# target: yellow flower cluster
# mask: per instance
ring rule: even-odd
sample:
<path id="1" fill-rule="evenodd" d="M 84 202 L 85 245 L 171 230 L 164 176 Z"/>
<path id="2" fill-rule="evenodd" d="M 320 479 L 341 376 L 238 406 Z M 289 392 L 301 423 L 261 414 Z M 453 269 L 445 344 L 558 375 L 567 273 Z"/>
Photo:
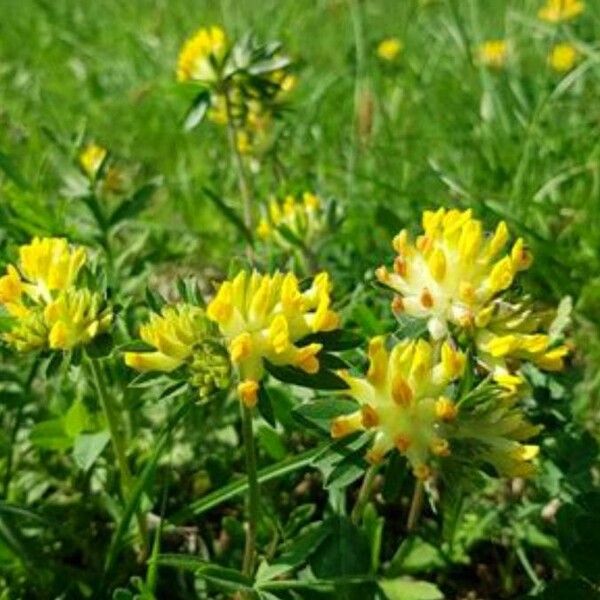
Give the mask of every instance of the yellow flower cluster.
<path id="1" fill-rule="evenodd" d="M 478 47 L 477 56 L 479 63 L 487 67 L 499 69 L 505 66 L 508 54 L 508 46 L 505 40 L 489 40 L 484 42 Z"/>
<path id="2" fill-rule="evenodd" d="M 188 370 L 187 374 L 189 382 L 198 389 L 200 396 L 206 396 L 217 389 L 224 389 L 229 383 L 230 364 L 226 356 L 221 352 L 218 343 L 211 343 L 211 323 L 207 320 L 205 312 L 199 307 L 188 304 L 179 304 L 175 306 L 167 306 L 162 309 L 161 314 L 152 313 L 148 322 L 140 327 L 140 338 L 149 345 L 155 348 L 155 351 L 125 352 L 125 364 L 140 372 L 157 371 L 169 373 L 185 365 Z"/>
<path id="3" fill-rule="evenodd" d="M 201 28 L 190 38 L 184 44 L 178 57 L 177 74 L 177 79 L 182 82 L 192 81 L 205 82 L 214 82 L 219 75 L 215 70 L 215 65 L 219 65 L 228 51 L 229 47 L 227 37 L 223 29 L 217 26 L 212 26 L 208 28 Z"/>
<path id="4" fill-rule="evenodd" d="M 34 238 L 31 243 L 20 248 L 18 268 L 9 264 L 5 275 L 0 278 L 0 302 L 15 321 L 12 329 L 2 337 L 20 351 L 26 351 L 47 348 L 65 350 L 87 343 L 100 333 L 108 329 L 112 321 L 112 314 L 100 294 L 76 286 L 77 276 L 87 257 L 83 247 L 70 248 L 66 240 L 61 238 Z"/>
<path id="5" fill-rule="evenodd" d="M 516 274 L 530 265 L 531 257 L 521 238 L 517 240 L 509 253 L 498 257 L 508 242 L 509 232 L 505 223 L 501 222 L 492 236 L 485 237 L 482 222 L 473 218 L 470 210 L 465 211 L 440 209 L 436 212 L 425 211 L 423 215 L 423 233 L 412 243 L 407 230 L 403 230 L 394 238 L 393 247 L 398 253 L 391 273 L 385 266 L 377 270 L 377 280 L 399 293 L 392 305 L 395 312 L 428 319 L 429 331 L 434 339 L 439 339 L 447 334 L 448 322 L 463 327 L 473 326 L 477 315 L 496 295 L 505 290 L 511 285 Z"/>
<path id="6" fill-rule="evenodd" d="M 304 192 L 301 199 L 288 195 L 282 203 L 273 197 L 269 203 L 267 215 L 262 217 L 256 231 L 257 235 L 264 240 L 272 239 L 280 246 L 285 249 L 289 249 L 291 243 L 278 230 L 284 227 L 305 244 L 310 245 L 318 235 L 325 227 L 320 198 L 311 192 Z"/>
<path id="7" fill-rule="evenodd" d="M 558 43 L 551 50 L 548 59 L 549 64 L 553 70 L 559 73 L 565 73 L 571 70 L 576 64 L 578 57 L 578 52 L 570 43 Z"/>
<path id="8" fill-rule="evenodd" d="M 319 342 L 297 347 L 296 342 L 311 333 L 333 330 L 338 326 L 339 318 L 330 306 L 331 302 L 330 296 L 331 284 L 327 272 L 316 276 L 310 288 L 304 292 L 300 291 L 298 281 L 293 273 L 268 275 L 262 275 L 255 271 L 251 273 L 242 271 L 232 280 L 223 282 L 214 298 L 207 307 L 207 317 L 217 323 L 226 341 L 232 362 L 238 369 L 241 381 L 238 390 L 241 400 L 248 406 L 253 406 L 257 400 L 259 383 L 264 373 L 264 361 L 267 360 L 275 365 L 291 365 L 311 374 L 319 370 L 318 354 L 323 347 Z"/>
<path id="9" fill-rule="evenodd" d="M 377 55 L 380 59 L 391 62 L 396 60 L 404 47 L 402 42 L 398 39 L 394 37 L 383 39 L 377 46 Z"/>
<path id="10" fill-rule="evenodd" d="M 581 14 L 585 8 L 585 3 L 580 0 L 547 0 L 544 6 L 541 7 L 538 12 L 538 16 L 541 20 L 552 23 L 557 23 L 573 19 Z"/>
<path id="11" fill-rule="evenodd" d="M 564 344 L 555 345 L 549 335 L 542 332 L 549 324 L 545 313 L 537 312 L 524 303 L 512 304 L 503 300 L 496 300 L 477 315 L 475 339 L 479 360 L 496 373 L 510 372 L 523 361 L 530 362 L 545 370 L 558 372 L 564 368 L 564 359 L 569 353 L 569 347 Z"/>
<path id="12" fill-rule="evenodd" d="M 390 352 L 386 349 L 384 337 L 376 337 L 370 341 L 369 352 L 370 365 L 366 378 L 353 377 L 346 372 L 340 374 L 350 387 L 349 394 L 360 404 L 360 409 L 356 412 L 336 418 L 332 423 L 331 434 L 335 439 L 359 430 L 371 430 L 375 433 L 373 444 L 367 455 L 369 462 L 378 463 L 394 447 L 409 459 L 416 477 L 427 480 L 432 473 L 431 458 L 448 456 L 451 452 L 450 445 L 444 434 L 444 424 L 455 419 L 457 412 L 456 406 L 443 394 L 448 384 L 462 375 L 465 365 L 465 355 L 444 342 L 437 358 L 434 346 L 424 340 L 399 342 Z"/>

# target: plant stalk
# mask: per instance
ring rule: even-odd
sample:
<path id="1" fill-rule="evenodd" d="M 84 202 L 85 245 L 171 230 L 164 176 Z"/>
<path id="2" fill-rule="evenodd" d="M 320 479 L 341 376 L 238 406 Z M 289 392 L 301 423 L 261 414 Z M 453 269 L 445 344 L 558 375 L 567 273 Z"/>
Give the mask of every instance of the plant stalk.
<path id="1" fill-rule="evenodd" d="M 121 478 L 121 490 L 123 499 L 127 501 L 133 491 L 134 483 L 127 461 L 125 441 L 123 435 L 123 429 L 119 415 L 118 409 L 111 394 L 107 393 L 105 380 L 98 360 L 89 357 L 88 361 L 95 389 L 106 419 Z M 137 509 L 136 516 L 141 544 L 141 559 L 145 558 L 147 554 L 147 527 L 145 516 Z"/>
<path id="2" fill-rule="evenodd" d="M 371 495 L 372 489 L 377 473 L 379 469 L 379 465 L 372 464 L 368 469 L 365 475 L 355 504 L 352 511 L 351 516 L 352 522 L 357 525 L 362 521 L 363 515 Z"/>
<path id="3" fill-rule="evenodd" d="M 411 532 L 415 529 L 421 514 L 423 508 L 424 494 L 424 485 L 422 481 L 418 480 L 415 485 L 407 522 L 407 531 Z"/>
<path id="4" fill-rule="evenodd" d="M 247 498 L 248 520 L 246 535 L 246 539 L 242 569 L 242 573 L 248 577 L 252 577 L 254 573 L 256 554 L 256 543 L 257 527 L 259 512 L 259 489 L 256 458 L 255 443 L 253 431 L 252 414 L 251 409 L 242 404 L 242 424 L 247 476 L 248 478 L 248 494 Z"/>

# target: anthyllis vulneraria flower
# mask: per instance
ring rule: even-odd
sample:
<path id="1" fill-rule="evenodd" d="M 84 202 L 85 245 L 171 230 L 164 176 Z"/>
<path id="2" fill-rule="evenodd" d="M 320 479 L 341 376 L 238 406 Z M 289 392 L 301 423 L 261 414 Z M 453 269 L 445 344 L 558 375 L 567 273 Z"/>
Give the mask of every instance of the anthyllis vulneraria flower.
<path id="1" fill-rule="evenodd" d="M 500 373 L 516 371 L 522 362 L 530 362 L 542 369 L 550 371 L 559 371 L 563 369 L 565 358 L 569 353 L 569 347 L 563 343 L 555 343 L 547 332 L 554 315 L 553 311 L 536 309 L 531 302 L 524 300 L 514 303 L 498 299 L 479 312 L 475 319 L 475 340 L 478 360 L 493 372 Z"/>
<path id="2" fill-rule="evenodd" d="M 103 147 L 93 143 L 90 143 L 84 147 L 79 156 L 79 163 L 84 172 L 90 179 L 94 179 L 105 160 L 108 154 L 107 150 Z"/>
<path id="3" fill-rule="evenodd" d="M 268 275 L 262 275 L 255 271 L 251 273 L 242 270 L 233 280 L 223 282 L 214 298 L 207 307 L 207 316 L 216 323 L 227 342 L 230 356 L 239 373 L 238 392 L 241 400 L 250 407 L 256 403 L 259 385 L 265 371 L 264 360 L 276 365 L 291 365 L 311 374 L 317 373 L 320 369 L 318 354 L 323 347 L 319 342 L 297 347 L 296 342 L 309 334 L 337 329 L 339 321 L 338 315 L 330 308 L 331 300 L 330 295 L 331 285 L 328 274 L 323 272 L 315 277 L 310 288 L 303 292 L 299 288 L 298 280 L 293 273 Z"/>
<path id="4" fill-rule="evenodd" d="M 321 209 L 321 199 L 311 192 L 304 192 L 301 200 L 289 194 L 281 204 L 275 197 L 270 201 L 266 213 L 261 219 L 256 231 L 257 235 L 264 240 L 272 239 L 280 246 L 285 249 L 289 248 L 290 243 L 280 231 L 284 227 L 303 243 L 310 245 L 318 235 L 325 228 L 324 216 Z"/>
<path id="5" fill-rule="evenodd" d="M 570 20 L 580 15 L 585 10 L 585 3 L 580 0 L 547 0 L 545 4 L 538 11 L 538 18 L 541 20 L 552 23 L 557 23 Z"/>
<path id="6" fill-rule="evenodd" d="M 482 223 L 472 217 L 470 209 L 463 212 L 455 209 L 447 211 L 442 208 L 435 212 L 425 211 L 423 215 L 423 233 L 412 243 L 407 230 L 403 230 L 393 239 L 393 247 L 398 253 L 391 273 L 386 267 L 380 267 L 376 273 L 378 280 L 398 293 L 392 304 L 394 312 L 427 319 L 429 331 L 434 339 L 439 339 L 447 334 L 448 322 L 464 328 L 472 326 L 478 313 L 501 292 L 509 288 L 518 272 L 529 267 L 532 259 L 521 238 L 517 240 L 509 253 L 499 256 L 508 241 L 509 233 L 505 223 L 501 221 L 492 235 L 485 237 Z"/>
<path id="7" fill-rule="evenodd" d="M 449 384 L 461 376 L 464 370 L 466 360 L 464 354 L 445 342 L 440 346 L 439 357 L 434 346 L 423 340 L 398 342 L 390 352 L 386 349 L 384 336 L 371 339 L 368 350 L 370 365 L 366 377 L 355 377 L 346 372 L 339 373 L 349 387 L 349 393 L 361 406 L 356 412 L 335 418 L 331 426 L 331 437 L 338 438 L 360 430 L 372 431 L 374 435 L 373 443 L 366 457 L 372 463 L 379 463 L 387 453 L 395 448 L 407 457 L 417 478 L 428 479 L 432 473 L 432 461 L 450 455 L 451 449 L 445 431 L 445 424 L 455 419 L 457 412 L 456 406 L 444 393 Z"/>
<path id="8" fill-rule="evenodd" d="M 575 47 L 568 43 L 560 43 L 553 46 L 548 57 L 548 62 L 552 69 L 558 73 L 565 73 L 573 69 L 578 59 L 578 53 Z"/>
<path id="9" fill-rule="evenodd" d="M 177 79 L 182 82 L 190 81 L 205 82 L 214 82 L 217 78 L 218 74 L 215 68 L 219 66 L 229 49 L 227 37 L 223 29 L 218 26 L 212 26 L 208 28 L 201 28 L 190 38 L 186 41 L 181 49 L 178 59 L 177 72 Z"/>
<path id="10" fill-rule="evenodd" d="M 404 47 L 403 43 L 397 37 L 389 37 L 380 42 L 377 47 L 377 55 L 380 59 L 391 62 L 397 59 Z"/>
<path id="11" fill-rule="evenodd" d="M 125 361 L 128 366 L 140 372 L 156 371 L 170 373 L 185 366 L 187 380 L 193 387 L 197 388 L 200 396 L 204 397 L 219 389 L 227 388 L 230 381 L 230 362 L 225 350 L 215 338 L 213 327 L 202 308 L 188 304 L 180 304 L 173 306 L 165 306 L 160 314 L 152 313 L 148 322 L 140 327 L 140 338 L 148 345 L 154 347 L 154 351 L 125 352 Z"/>
<path id="12" fill-rule="evenodd" d="M 488 40 L 480 44 L 477 50 L 477 58 L 479 63 L 487 67 L 498 69 L 503 68 L 506 62 L 508 54 L 508 46 L 506 40 Z"/>
<path id="13" fill-rule="evenodd" d="M 97 335 L 107 330 L 112 321 L 112 312 L 100 294 L 75 285 L 77 276 L 86 259 L 85 249 L 81 247 L 70 247 L 64 238 L 34 238 L 31 243 L 20 248 L 18 266 L 8 265 L 5 275 L 0 278 L 0 302 L 14 320 L 13 328 L 2 337 L 20 351 L 26 351 L 45 348 L 67 350 L 89 342 Z"/>

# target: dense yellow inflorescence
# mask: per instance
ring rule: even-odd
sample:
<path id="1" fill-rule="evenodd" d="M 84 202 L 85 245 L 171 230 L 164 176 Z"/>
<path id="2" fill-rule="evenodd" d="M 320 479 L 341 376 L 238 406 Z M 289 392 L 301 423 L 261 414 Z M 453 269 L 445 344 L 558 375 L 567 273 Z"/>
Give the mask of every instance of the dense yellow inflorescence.
<path id="1" fill-rule="evenodd" d="M 506 40 L 489 40 L 482 43 L 477 50 L 477 58 L 480 63 L 488 67 L 499 69 L 505 66 L 508 54 L 508 46 Z"/>
<path id="2" fill-rule="evenodd" d="M 5 275 L 0 278 L 0 302 L 15 321 L 10 331 L 4 334 L 3 338 L 19 350 L 24 351 L 47 348 L 65 350 L 87 343 L 100 333 L 107 330 L 112 321 L 112 313 L 98 293 L 76 286 L 77 276 L 86 259 L 85 249 L 81 247 L 70 248 L 65 238 L 34 238 L 31 243 L 20 248 L 18 268 L 9 264 Z"/>
<path id="3" fill-rule="evenodd" d="M 552 23 L 557 23 L 570 20 L 580 15 L 585 10 L 585 3 L 580 0 L 547 0 L 545 4 L 538 11 L 538 18 L 544 21 Z"/>
<path id="4" fill-rule="evenodd" d="M 256 233 L 263 240 L 273 239 L 277 244 L 285 249 L 289 248 L 290 242 L 277 230 L 284 226 L 298 239 L 309 245 L 325 227 L 324 219 L 320 198 L 311 192 L 304 192 L 301 200 L 289 194 L 281 204 L 275 197 L 269 202 L 267 214 L 261 218 Z"/>
<path id="5" fill-rule="evenodd" d="M 179 55 L 177 69 L 177 79 L 182 82 L 190 81 L 209 82 L 214 82 L 217 77 L 214 63 L 219 64 L 227 53 L 229 47 L 226 34 L 223 29 L 217 26 L 212 26 L 208 28 L 201 28 L 190 38 L 184 44 Z"/>
<path id="6" fill-rule="evenodd" d="M 470 209 L 465 211 L 440 209 L 436 212 L 425 211 L 423 215 L 423 233 L 412 243 L 407 230 L 403 230 L 394 238 L 393 247 L 398 252 L 392 272 L 381 266 L 376 274 L 381 283 L 396 291 L 397 295 L 392 305 L 395 312 L 427 319 L 430 333 L 435 340 L 447 335 L 449 322 L 460 327 L 472 327 L 478 314 L 491 300 L 510 286 L 516 274 L 530 265 L 532 258 L 525 248 L 522 238 L 517 240 L 508 254 L 501 254 L 508 241 L 508 228 L 502 221 L 491 236 L 485 237 L 482 223 L 472 217 Z"/>
<path id="7" fill-rule="evenodd" d="M 457 409 L 453 402 L 443 395 L 447 385 L 462 375 L 465 365 L 465 355 L 446 342 L 441 345 L 438 356 L 433 345 L 423 340 L 399 342 L 390 352 L 386 349 L 384 337 L 377 337 L 370 341 L 369 350 L 370 367 L 365 378 L 354 377 L 345 372 L 340 374 L 349 386 L 349 393 L 361 406 L 357 412 L 336 418 L 332 423 L 331 434 L 335 439 L 359 430 L 367 430 L 375 432 L 373 444 L 367 455 L 369 461 L 377 463 L 394 447 L 406 457 L 412 466 L 415 476 L 421 479 L 428 479 L 432 472 L 432 458 L 449 456 L 451 451 L 450 444 L 444 433 L 444 424 L 456 419 Z"/>
<path id="8" fill-rule="evenodd" d="M 264 359 L 276 365 L 291 365 L 311 374 L 319 370 L 318 354 L 322 348 L 321 343 L 312 343 L 299 347 L 294 343 L 309 334 L 332 330 L 338 326 L 339 318 L 331 308 L 331 284 L 327 272 L 316 276 L 310 288 L 303 292 L 299 288 L 298 280 L 293 273 L 268 275 L 262 275 L 255 271 L 251 273 L 242 270 L 234 279 L 222 283 L 215 297 L 207 307 L 207 316 L 217 324 L 227 343 L 231 360 L 238 370 L 240 378 L 238 390 L 241 399 L 248 407 L 256 404 L 259 382 L 264 375 Z"/>

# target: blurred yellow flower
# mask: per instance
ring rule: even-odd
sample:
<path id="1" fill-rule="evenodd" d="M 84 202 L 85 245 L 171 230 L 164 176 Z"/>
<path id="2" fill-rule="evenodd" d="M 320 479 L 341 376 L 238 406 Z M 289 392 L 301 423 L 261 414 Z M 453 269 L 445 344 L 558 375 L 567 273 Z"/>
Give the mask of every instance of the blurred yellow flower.
<path id="1" fill-rule="evenodd" d="M 552 23 L 557 23 L 573 19 L 582 13 L 585 8 L 585 3 L 580 0 L 547 0 L 545 5 L 538 10 L 538 19 Z"/>
<path id="2" fill-rule="evenodd" d="M 473 326 L 476 315 L 496 296 L 510 286 L 519 271 L 528 268 L 532 259 L 521 238 L 517 240 L 509 254 L 498 257 L 508 241 L 509 233 L 505 223 L 501 221 L 493 235 L 485 236 L 482 223 L 472 217 L 471 211 L 447 210 L 440 208 L 437 212 L 425 211 L 423 215 L 423 235 L 418 236 L 414 244 L 410 240 L 408 230 L 403 230 L 394 238 L 393 247 L 398 253 L 391 273 L 386 267 L 377 268 L 376 275 L 380 282 L 398 293 L 391 306 L 396 313 L 404 312 L 411 316 L 428 319 L 428 327 L 433 339 L 439 339 L 446 335 L 448 322 L 464 328 Z"/>
<path id="3" fill-rule="evenodd" d="M 392 61 L 396 60 L 403 48 L 403 43 L 399 39 L 394 37 L 390 37 L 383 40 L 378 44 L 377 51 L 377 56 L 381 59 L 387 61 Z"/>
<path id="4" fill-rule="evenodd" d="M 22 352 L 47 347 L 51 349 L 67 350 L 90 341 L 97 335 L 107 330 L 112 320 L 112 313 L 100 294 L 74 286 L 77 276 L 86 259 L 85 249 L 81 247 L 70 248 L 66 240 L 61 238 L 35 238 L 31 243 L 20 247 L 18 269 L 12 265 L 7 266 L 6 274 L 0 278 L 0 302 L 16 321 L 10 331 L 4 334 L 3 338 Z"/>
<path id="5" fill-rule="evenodd" d="M 177 69 L 177 79 L 182 82 L 189 81 L 214 82 L 218 75 L 212 62 L 220 63 L 228 51 L 228 43 L 226 35 L 223 29 L 217 26 L 212 26 L 208 28 L 201 28 L 190 38 L 184 44 L 179 55 Z"/>
<path id="6" fill-rule="evenodd" d="M 568 43 L 558 43 L 551 50 L 548 59 L 548 61 L 553 70 L 559 73 L 564 73 L 570 71 L 576 64 L 578 57 L 578 53 L 574 46 Z"/>
<path id="7" fill-rule="evenodd" d="M 107 150 L 99 145 L 91 143 L 86 146 L 79 155 L 79 161 L 83 170 L 90 179 L 94 179 L 98 171 L 102 165 L 107 155 Z"/>
<path id="8" fill-rule="evenodd" d="M 453 402 L 443 395 L 448 384 L 462 375 L 465 365 L 465 355 L 446 342 L 438 350 L 425 340 L 403 341 L 395 345 L 391 352 L 386 349 L 384 337 L 375 337 L 369 344 L 370 365 L 366 378 L 353 377 L 346 372 L 339 373 L 350 388 L 349 393 L 360 405 L 359 411 L 333 419 L 331 430 L 332 437 L 338 438 L 360 430 L 369 430 L 375 433 L 373 444 L 367 455 L 369 461 L 377 463 L 394 447 L 408 458 L 416 477 L 426 480 L 432 473 L 431 461 L 435 457 L 450 456 L 451 447 L 444 433 L 444 423 L 452 421 L 456 418 L 457 410 Z"/>
<path id="9" fill-rule="evenodd" d="M 207 306 L 207 317 L 217 323 L 227 342 L 231 360 L 238 370 L 241 382 L 238 388 L 241 400 L 248 406 L 253 406 L 257 399 L 258 383 L 264 375 L 264 359 L 276 365 L 292 365 L 308 373 L 316 373 L 319 369 L 318 354 L 323 346 L 317 342 L 298 347 L 295 343 L 310 333 L 333 330 L 338 326 L 339 318 L 330 307 L 330 281 L 327 272 L 316 276 L 310 288 L 301 293 L 296 276 L 292 273 L 283 274 L 278 272 L 273 275 L 262 275 L 255 271 L 251 273 L 241 271 L 233 280 L 222 283 L 215 297 Z"/>
<path id="10" fill-rule="evenodd" d="M 484 66 L 499 69 L 505 66 L 508 54 L 508 49 L 507 42 L 503 40 L 489 40 L 484 42 L 478 47 L 477 54 L 478 61 Z"/>

